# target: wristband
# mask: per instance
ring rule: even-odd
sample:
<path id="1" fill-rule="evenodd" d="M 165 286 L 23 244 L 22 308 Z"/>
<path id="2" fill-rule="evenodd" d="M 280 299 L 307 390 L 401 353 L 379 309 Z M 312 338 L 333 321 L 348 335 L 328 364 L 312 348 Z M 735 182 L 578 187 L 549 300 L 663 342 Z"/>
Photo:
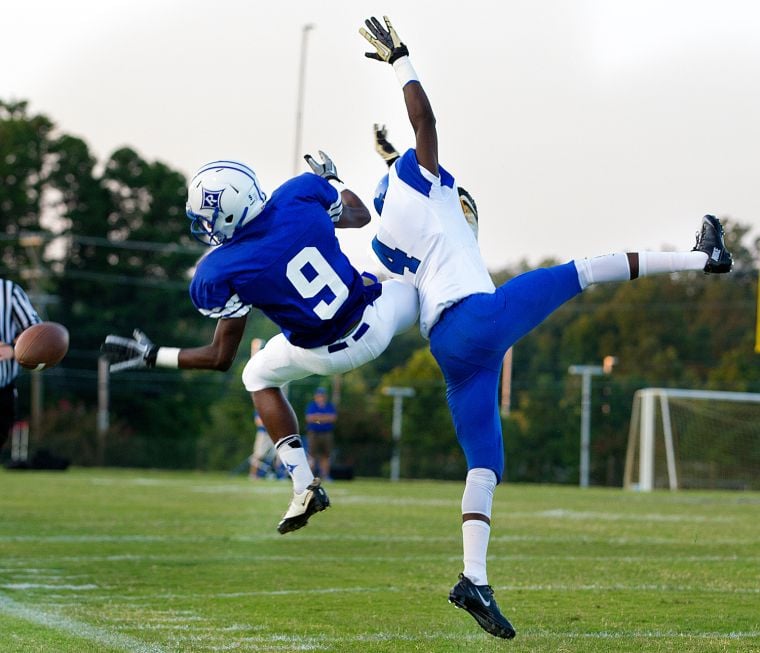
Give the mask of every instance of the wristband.
<path id="1" fill-rule="evenodd" d="M 328 182 L 338 191 L 339 197 L 342 192 L 342 191 L 346 189 L 346 185 L 342 182 L 336 179 L 332 179 Z"/>
<path id="2" fill-rule="evenodd" d="M 179 368 L 179 362 L 178 360 L 180 348 L 170 347 L 159 347 L 156 354 L 155 365 L 159 367 L 175 368 Z"/>
<path id="3" fill-rule="evenodd" d="M 417 74 L 410 60 L 409 56 L 403 56 L 395 61 L 392 65 L 398 80 L 402 88 L 411 81 L 419 81 Z"/>

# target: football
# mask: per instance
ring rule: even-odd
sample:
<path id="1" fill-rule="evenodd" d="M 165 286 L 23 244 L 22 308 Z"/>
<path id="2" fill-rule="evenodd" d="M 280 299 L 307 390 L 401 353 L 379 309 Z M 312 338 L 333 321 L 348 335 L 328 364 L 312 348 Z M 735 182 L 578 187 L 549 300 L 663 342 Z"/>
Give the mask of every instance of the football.
<path id="1" fill-rule="evenodd" d="M 40 322 L 24 330 L 18 337 L 14 347 L 14 354 L 18 364 L 27 369 L 40 370 L 57 365 L 67 353 L 69 344 L 69 333 L 65 326 L 55 322 Z"/>

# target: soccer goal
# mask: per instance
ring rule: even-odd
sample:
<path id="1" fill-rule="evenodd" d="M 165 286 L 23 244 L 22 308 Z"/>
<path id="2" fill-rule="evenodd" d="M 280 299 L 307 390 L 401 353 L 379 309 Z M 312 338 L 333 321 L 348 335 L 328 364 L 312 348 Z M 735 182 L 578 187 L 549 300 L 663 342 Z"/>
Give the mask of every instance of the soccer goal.
<path id="1" fill-rule="evenodd" d="M 658 488 L 680 489 L 693 488 L 737 489 L 760 489 L 760 393 L 748 393 L 677 389 L 647 388 L 636 391 L 633 401 L 624 475 L 624 488 L 648 491 Z"/>

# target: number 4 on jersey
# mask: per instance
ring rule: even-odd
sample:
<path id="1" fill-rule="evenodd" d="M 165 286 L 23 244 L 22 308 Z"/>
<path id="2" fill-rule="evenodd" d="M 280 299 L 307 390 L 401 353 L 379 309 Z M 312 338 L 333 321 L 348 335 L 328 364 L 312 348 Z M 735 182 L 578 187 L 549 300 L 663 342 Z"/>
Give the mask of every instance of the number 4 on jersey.
<path id="1" fill-rule="evenodd" d="M 417 270 L 420 264 L 420 260 L 410 256 L 405 252 L 399 249 L 393 249 L 383 243 L 375 237 L 372 242 L 372 246 L 373 250 L 383 264 L 392 272 L 399 275 L 403 275 L 405 268 L 414 274 Z"/>

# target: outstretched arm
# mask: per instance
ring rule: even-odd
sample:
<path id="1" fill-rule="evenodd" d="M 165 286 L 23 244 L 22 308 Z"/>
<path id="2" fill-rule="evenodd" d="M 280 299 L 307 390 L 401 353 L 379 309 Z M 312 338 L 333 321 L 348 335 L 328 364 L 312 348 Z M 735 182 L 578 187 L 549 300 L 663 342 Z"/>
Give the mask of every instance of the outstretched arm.
<path id="1" fill-rule="evenodd" d="M 185 369 L 209 369 L 225 371 L 231 367 L 243 336 L 248 315 L 236 318 L 218 319 L 212 343 L 201 347 L 180 349 L 178 355 L 178 367 Z"/>
<path id="2" fill-rule="evenodd" d="M 175 348 L 155 345 L 142 331 L 135 329 L 132 339 L 114 335 L 108 335 L 100 349 L 110 361 L 110 371 L 115 372 L 131 369 L 162 367 L 192 369 L 205 369 L 225 371 L 232 365 L 244 332 L 247 316 L 234 318 L 218 319 L 212 343 L 196 348 Z"/>
<path id="3" fill-rule="evenodd" d="M 403 91 L 409 119 L 415 134 L 417 159 L 420 165 L 435 175 L 438 176 L 438 147 L 436 125 L 436 120 L 427 96 L 421 84 L 417 81 L 408 83 L 404 86 Z"/>
<path id="4" fill-rule="evenodd" d="M 364 21 L 369 31 L 361 27 L 360 32 L 377 51 L 365 53 L 366 57 L 392 64 L 403 90 L 408 116 L 415 135 L 416 154 L 419 164 L 432 173 L 438 176 L 438 146 L 435 116 L 427 96 L 410 61 L 408 49 L 400 40 L 388 17 L 384 16 L 385 27 L 374 17 Z"/>

